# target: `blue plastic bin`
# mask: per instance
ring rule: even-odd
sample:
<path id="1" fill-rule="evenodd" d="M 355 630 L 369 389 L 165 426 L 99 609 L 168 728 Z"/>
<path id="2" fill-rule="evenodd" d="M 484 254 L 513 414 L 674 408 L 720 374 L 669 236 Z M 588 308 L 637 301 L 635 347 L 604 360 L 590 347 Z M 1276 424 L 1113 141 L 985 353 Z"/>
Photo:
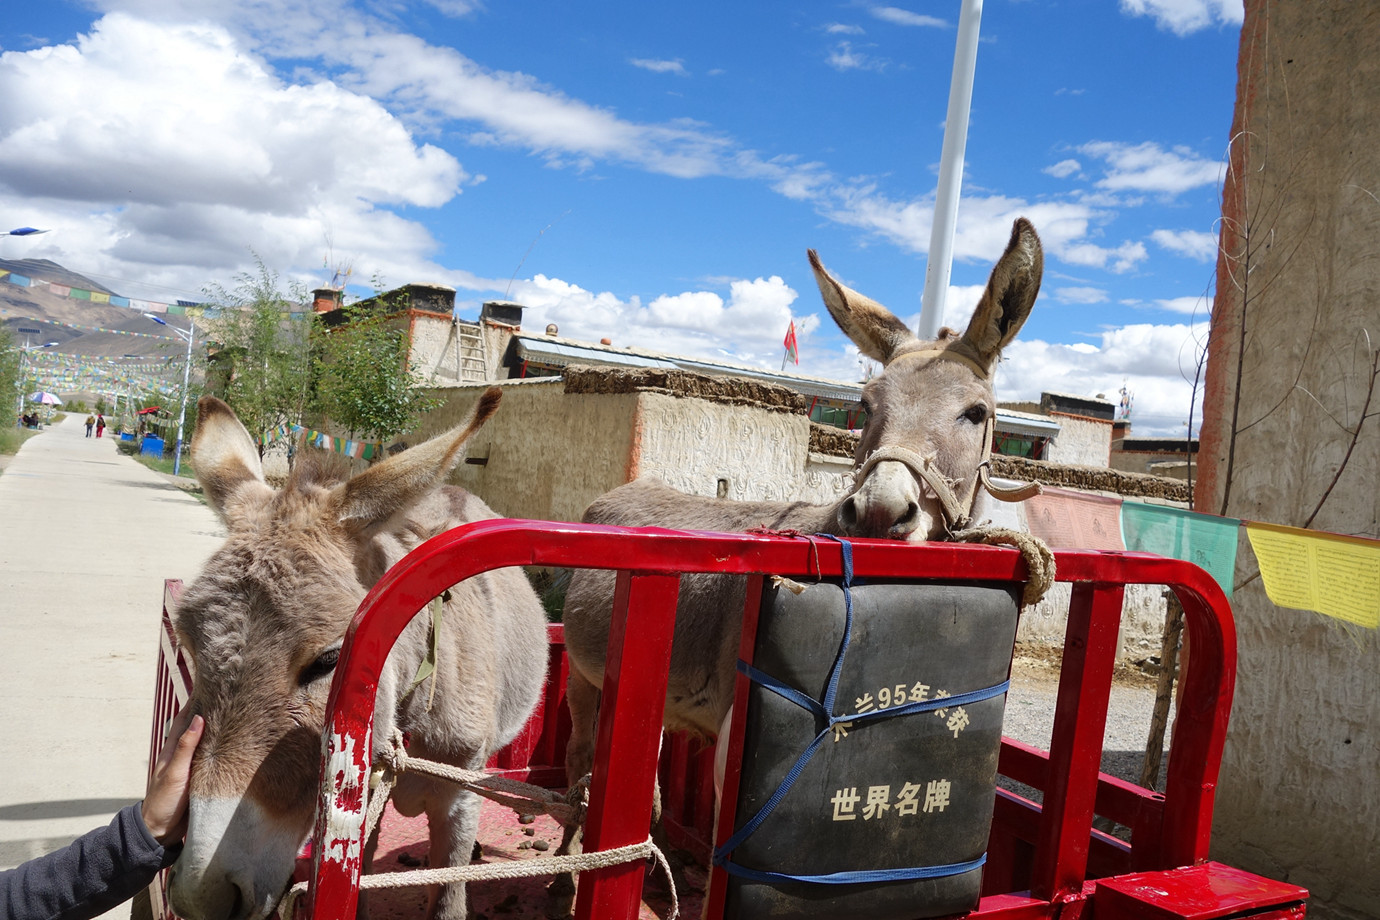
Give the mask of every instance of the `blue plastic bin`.
<path id="1" fill-rule="evenodd" d="M 161 457 L 164 451 L 164 443 L 163 439 L 156 437 L 146 436 L 142 442 L 140 451 L 142 455 Z"/>

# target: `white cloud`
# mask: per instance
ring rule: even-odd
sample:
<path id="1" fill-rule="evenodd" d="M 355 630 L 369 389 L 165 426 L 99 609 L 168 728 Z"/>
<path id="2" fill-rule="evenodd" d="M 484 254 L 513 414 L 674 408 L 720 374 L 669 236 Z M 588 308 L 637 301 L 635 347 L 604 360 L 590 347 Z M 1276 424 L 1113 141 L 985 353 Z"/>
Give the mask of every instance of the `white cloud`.
<path id="1" fill-rule="evenodd" d="M 271 254 L 274 264 L 317 265 L 328 235 L 340 252 L 369 252 L 384 262 L 404 256 L 414 267 L 435 242 L 421 225 L 383 209 L 391 204 L 433 208 L 452 199 L 471 178 L 449 152 L 415 141 L 404 124 L 377 102 L 326 81 L 303 86 L 284 83 L 222 28 L 206 25 L 161 26 L 123 14 L 110 14 L 73 44 L 0 54 L 0 163 L 0 198 L 9 211 L 17 202 L 64 231 L 50 243 L 58 260 L 75 258 L 81 267 L 197 289 L 211 271 L 236 271 L 249 259 L 249 247 Z M 350 143 L 341 143 L 341 124 L 353 125 Z"/>
<path id="2" fill-rule="evenodd" d="M 1184 433 L 1189 414 L 1197 350 L 1207 335 L 1207 323 L 1159 325 L 1137 324 L 1110 330 L 1099 335 L 1097 344 L 1067 345 L 1018 338 L 1006 349 L 996 377 L 997 397 L 1003 401 L 1037 400 L 1041 392 L 1061 392 L 1092 397 L 1101 393 L 1114 400 L 1123 384 L 1134 394 L 1133 429 L 1143 435 L 1171 436 Z M 1195 406 L 1195 434 L 1201 413 L 1201 392 Z"/>
<path id="3" fill-rule="evenodd" d="M 1065 178 L 1079 172 L 1081 168 L 1081 164 L 1076 159 L 1065 159 L 1044 169 L 1043 172 L 1057 178 Z"/>
<path id="4" fill-rule="evenodd" d="M 1103 268 L 1116 273 L 1128 272 L 1148 257 L 1144 244 L 1130 241 L 1110 249 L 1087 241 L 1094 223 L 1106 219 L 1106 214 L 1081 202 L 1031 201 L 998 195 L 984 196 L 969 194 L 962 198 L 953 247 L 955 260 L 992 262 L 1000 255 L 1009 239 L 1011 226 L 1016 217 L 1026 216 L 1036 227 L 1048 255 L 1079 266 Z M 895 201 L 879 193 L 873 185 L 830 188 L 820 203 L 821 211 L 833 221 L 865 229 L 917 254 L 928 252 L 933 213 L 933 200 L 928 197 L 906 201 Z"/>
<path id="5" fill-rule="evenodd" d="M 525 304 L 524 326 L 540 329 L 550 322 L 557 323 L 563 335 L 595 341 L 608 336 L 616 345 L 640 347 L 680 355 L 716 355 L 763 368 L 780 359 L 780 342 L 793 317 L 792 307 L 799 295 L 778 276 L 751 280 L 736 279 L 729 282 L 727 299 L 712 291 L 700 290 L 661 295 L 644 305 L 637 296 L 624 300 L 609 292 L 597 294 L 562 280 L 539 275 L 529 281 L 519 281 L 513 288 L 513 298 Z M 811 314 L 795 318 L 797 334 L 805 346 L 808 334 L 818 327 L 818 318 Z"/>
<path id="6" fill-rule="evenodd" d="M 945 20 L 931 16 L 920 14 L 900 8 L 891 6 L 874 6 L 868 11 L 876 18 L 896 25 L 946 28 L 948 24 Z"/>
<path id="7" fill-rule="evenodd" d="M 1095 184 L 1100 188 L 1112 191 L 1142 191 L 1176 195 L 1194 188 L 1218 183 L 1223 168 L 1219 161 L 1202 158 L 1186 147 L 1177 147 L 1166 151 L 1153 141 L 1135 145 L 1117 142 L 1091 142 L 1079 148 L 1080 153 L 1105 161 L 1107 168 L 1105 176 Z"/>
<path id="8" fill-rule="evenodd" d="M 1204 295 L 1199 295 L 1155 300 L 1149 303 L 1148 306 L 1169 312 L 1206 318 L 1210 314 L 1212 305 L 1209 299 Z M 1143 304 L 1134 304 L 1138 306 L 1147 306 Z"/>
<path id="9" fill-rule="evenodd" d="M 1069 286 L 1055 289 L 1052 293 L 1052 297 L 1055 301 L 1072 304 L 1093 304 L 1106 302 L 1108 298 L 1107 291 L 1100 288 L 1081 286 Z"/>
<path id="10" fill-rule="evenodd" d="M 962 200 L 953 245 L 954 259 L 972 261 L 992 261 L 1002 252 L 1009 238 L 1011 224 L 1017 216 L 1027 216 L 1037 227 L 1046 250 L 1063 258 L 1074 247 L 1072 241 L 1085 237 L 1094 214 L 1082 205 L 1045 202 L 1035 203 L 999 196 L 967 196 Z M 825 206 L 826 215 L 836 221 L 868 230 L 916 253 L 928 253 L 933 216 L 933 201 L 929 197 L 907 201 L 894 201 L 880 194 L 871 186 L 838 190 L 832 202 Z"/>
<path id="11" fill-rule="evenodd" d="M 852 24 L 846 24 L 834 22 L 824 25 L 824 31 L 828 34 L 836 34 L 859 35 L 865 34 L 864 29 L 860 26 Z"/>
<path id="12" fill-rule="evenodd" d="M 436 9 L 444 15 L 456 18 L 464 17 L 482 8 L 481 4 L 467 0 L 425 0 L 426 3 Z"/>
<path id="13" fill-rule="evenodd" d="M 415 144 L 405 127 L 378 103 L 325 82 L 303 87 L 283 84 L 255 59 L 241 52 L 227 32 L 212 26 L 161 27 L 114 13 L 76 44 L 0 55 L 0 96 L 9 101 L 0 114 L 0 160 L 5 163 L 3 183 L 20 194 L 169 206 L 191 203 L 213 203 L 259 210 L 298 210 L 325 196 L 432 207 L 451 199 L 467 176 L 456 159 L 437 147 Z M 341 122 L 359 126 L 356 141 L 343 145 L 336 140 Z"/>
<path id="14" fill-rule="evenodd" d="M 854 49 L 852 43 L 848 41 L 840 41 L 830 52 L 825 61 L 828 65 L 841 72 L 853 70 L 881 71 L 888 65 L 888 61 Z"/>
<path id="15" fill-rule="evenodd" d="M 1218 249 L 1218 238 L 1216 234 L 1202 231 L 1188 230 L 1171 231 L 1164 229 L 1152 231 L 1151 240 L 1166 250 L 1188 257 L 1200 262 L 1211 262 L 1216 258 Z"/>
<path id="16" fill-rule="evenodd" d="M 1127 242 L 1113 248 L 1102 247 L 1090 242 L 1084 242 L 1065 247 L 1060 253 L 1061 259 L 1072 264 L 1105 269 L 1120 274 L 1132 270 L 1149 256 L 1145 247 L 1141 242 Z"/>
<path id="17" fill-rule="evenodd" d="M 636 58 L 629 61 L 633 66 L 656 73 L 670 73 L 682 76 L 689 76 L 681 59 L 671 60 Z"/>
<path id="18" fill-rule="evenodd" d="M 1244 18 L 1244 5 L 1242 0 L 1121 0 L 1120 7 L 1123 12 L 1133 16 L 1149 16 L 1154 18 L 1158 27 L 1182 36 L 1217 25 L 1240 25 Z"/>

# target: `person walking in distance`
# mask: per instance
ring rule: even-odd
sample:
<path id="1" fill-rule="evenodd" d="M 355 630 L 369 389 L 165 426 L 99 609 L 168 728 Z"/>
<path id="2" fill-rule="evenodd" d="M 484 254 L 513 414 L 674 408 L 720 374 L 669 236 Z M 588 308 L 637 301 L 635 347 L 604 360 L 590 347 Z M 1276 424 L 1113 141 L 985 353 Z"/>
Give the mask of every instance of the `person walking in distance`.
<path id="1" fill-rule="evenodd" d="M 92 415 L 88 415 L 85 421 L 85 436 L 88 438 L 92 437 L 92 434 L 96 419 Z"/>
<path id="2" fill-rule="evenodd" d="M 98 438 L 102 437 L 106 425 L 103 414 L 98 413 L 96 421 L 96 437 Z"/>

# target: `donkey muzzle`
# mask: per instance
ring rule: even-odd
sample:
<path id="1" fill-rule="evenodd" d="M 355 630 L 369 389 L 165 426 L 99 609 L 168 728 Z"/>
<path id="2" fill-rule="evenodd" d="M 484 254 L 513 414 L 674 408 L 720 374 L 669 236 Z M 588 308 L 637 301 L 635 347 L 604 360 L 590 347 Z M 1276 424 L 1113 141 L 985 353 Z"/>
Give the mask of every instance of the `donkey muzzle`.
<path id="1" fill-rule="evenodd" d="M 182 854 L 173 867 L 168 896 L 175 914 L 188 920 L 257 920 L 271 913 L 290 879 L 300 841 L 266 818 L 260 808 L 248 798 L 193 797 L 190 804 L 188 831 Z"/>
<path id="2" fill-rule="evenodd" d="M 898 462 L 879 462 L 868 469 L 868 474 L 839 506 L 838 523 L 845 533 L 857 536 L 904 540 L 919 532 L 921 539 L 927 538 L 942 520 L 924 509 L 919 483 L 905 464 Z"/>

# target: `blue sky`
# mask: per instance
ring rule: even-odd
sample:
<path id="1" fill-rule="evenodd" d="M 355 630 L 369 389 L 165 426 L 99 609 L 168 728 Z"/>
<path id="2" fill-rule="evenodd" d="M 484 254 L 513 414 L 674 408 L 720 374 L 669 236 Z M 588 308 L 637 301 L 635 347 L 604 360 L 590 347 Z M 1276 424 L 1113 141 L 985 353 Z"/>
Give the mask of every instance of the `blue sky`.
<path id="1" fill-rule="evenodd" d="M 503 3 L 316 0 L 135 1 L 19 4 L 0 21 L 0 225 L 52 228 L 37 238 L 0 237 L 0 258 L 51 258 L 130 296 L 196 298 L 208 283 L 231 284 L 257 254 L 285 277 L 315 288 L 348 265 L 357 293 L 417 280 L 452 285 L 467 317 L 485 300 L 506 297 L 528 305 L 525 327 L 558 323 L 562 334 L 779 368 L 786 323 L 796 322 L 803 374 L 857 380 L 860 360 L 824 312 L 804 255 L 813 246 L 834 273 L 913 323 L 918 316 L 959 10 L 958 0 L 899 3 Z M 1222 175 L 1234 100 L 1241 0 L 989 0 L 985 3 L 947 323 L 963 324 L 1016 215 L 1030 216 L 1047 247 L 1041 300 L 998 375 L 999 399 L 1036 399 L 1044 390 L 1113 397 L 1124 381 L 1134 394 L 1137 433 L 1183 434 L 1194 362 L 1207 330 Z"/>

